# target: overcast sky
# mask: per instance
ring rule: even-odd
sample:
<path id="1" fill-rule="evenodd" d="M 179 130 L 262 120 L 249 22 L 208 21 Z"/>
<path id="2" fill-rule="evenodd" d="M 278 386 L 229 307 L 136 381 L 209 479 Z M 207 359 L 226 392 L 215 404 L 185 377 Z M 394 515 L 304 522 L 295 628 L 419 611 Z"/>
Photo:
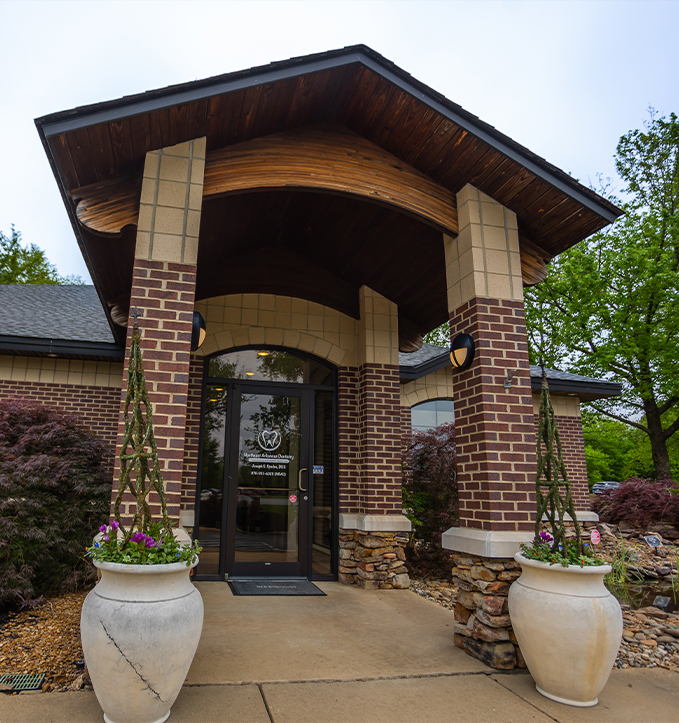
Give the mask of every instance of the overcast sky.
<path id="1" fill-rule="evenodd" d="M 87 0 L 83 2 L 0 0 L 0 103 L 0 229 L 7 235 L 13 223 L 25 241 L 42 247 L 61 274 L 78 274 L 90 281 L 32 119 L 38 116 L 147 90 L 358 43 L 369 45 L 406 71 L 588 185 L 599 174 L 615 177 L 613 157 L 619 136 L 643 124 L 650 104 L 662 114 L 679 111 L 677 94 L 679 1 L 651 2 L 542 0 L 537 2 L 478 0 L 473 2 L 385 0 L 289 2 L 285 0 L 237 2 Z"/>

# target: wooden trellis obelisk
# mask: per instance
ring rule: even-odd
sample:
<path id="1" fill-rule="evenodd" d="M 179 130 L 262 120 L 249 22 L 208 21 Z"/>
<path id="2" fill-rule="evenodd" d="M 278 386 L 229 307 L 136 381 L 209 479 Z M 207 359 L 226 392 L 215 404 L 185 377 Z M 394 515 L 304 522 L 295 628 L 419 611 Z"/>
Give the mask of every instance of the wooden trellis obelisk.
<path id="1" fill-rule="evenodd" d="M 152 417 L 152 408 L 145 381 L 140 341 L 140 334 L 135 310 L 133 331 L 128 368 L 128 380 L 126 397 L 124 407 L 124 436 L 120 456 L 120 469 L 119 486 L 114 505 L 114 517 L 119 523 L 124 536 L 122 543 L 127 543 L 135 532 L 145 532 L 153 520 L 148 498 L 154 489 L 160 498 L 162 524 L 166 531 L 171 534 L 171 522 L 168 516 L 165 494 L 153 428 Z M 131 526 L 128 530 L 123 526 L 120 516 L 120 506 L 126 489 L 130 491 L 137 503 Z"/>
<path id="2" fill-rule="evenodd" d="M 584 550 L 580 527 L 575 514 L 570 485 L 564 463 L 561 444 L 550 397 L 546 374 L 543 366 L 542 373 L 542 384 L 538 422 L 537 455 L 538 460 L 536 480 L 537 514 L 535 525 L 535 537 L 539 538 L 541 522 L 544 514 L 547 516 L 554 535 L 552 550 L 556 552 L 561 544 L 566 550 L 566 539 L 565 516 L 566 512 L 572 519 L 577 539 L 578 554 L 584 554 Z"/>

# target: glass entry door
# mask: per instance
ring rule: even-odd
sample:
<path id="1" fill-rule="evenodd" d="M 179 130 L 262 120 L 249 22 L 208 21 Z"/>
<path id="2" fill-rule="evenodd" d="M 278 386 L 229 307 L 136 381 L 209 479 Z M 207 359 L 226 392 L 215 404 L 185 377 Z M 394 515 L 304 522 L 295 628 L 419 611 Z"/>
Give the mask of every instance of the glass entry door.
<path id="1" fill-rule="evenodd" d="M 265 349 L 226 352 L 209 359 L 205 388 L 194 536 L 203 547 L 196 573 L 198 579 L 223 580 L 231 576 L 296 576 L 332 580 L 338 565 L 336 419 L 335 382 L 331 370 L 316 361 L 283 350 Z"/>
<path id="2" fill-rule="evenodd" d="M 239 423 L 233 432 L 231 449 L 238 452 L 231 455 L 229 494 L 231 514 L 226 527 L 234 532 L 229 536 L 226 554 L 227 560 L 233 560 L 232 574 L 236 576 L 265 575 L 300 575 L 300 570 L 306 570 L 306 558 L 309 463 L 307 393 L 303 390 L 289 390 L 259 387 L 256 391 L 236 386 L 234 393 L 239 396 Z"/>

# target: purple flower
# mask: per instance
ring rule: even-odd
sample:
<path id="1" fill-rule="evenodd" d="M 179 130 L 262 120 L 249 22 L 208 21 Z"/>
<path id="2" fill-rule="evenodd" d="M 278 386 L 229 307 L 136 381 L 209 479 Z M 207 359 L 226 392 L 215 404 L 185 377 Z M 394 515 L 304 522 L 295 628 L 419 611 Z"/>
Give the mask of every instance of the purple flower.
<path id="1" fill-rule="evenodd" d="M 143 541 L 147 538 L 146 537 L 143 533 L 139 532 L 136 532 L 131 538 L 131 542 L 132 542 L 138 543 Z"/>
<path id="2" fill-rule="evenodd" d="M 541 544 L 549 544 L 553 541 L 553 537 L 548 533 L 542 530 L 539 534 L 539 538 L 538 543 Z"/>
<path id="3" fill-rule="evenodd" d="M 156 543 L 155 542 L 152 537 L 147 537 L 145 542 L 145 546 L 148 548 L 150 548 L 154 547 Z"/>
<path id="4" fill-rule="evenodd" d="M 111 521 L 110 525 L 113 530 L 115 530 L 119 527 L 119 523 L 117 521 L 113 520 L 114 521 Z"/>
<path id="5" fill-rule="evenodd" d="M 103 533 L 104 533 L 107 531 L 107 527 L 104 523 L 104 525 L 100 526 L 99 531 Z"/>
<path id="6" fill-rule="evenodd" d="M 110 538 L 108 534 L 104 535 L 103 539 L 108 542 L 109 540 L 110 542 Z"/>

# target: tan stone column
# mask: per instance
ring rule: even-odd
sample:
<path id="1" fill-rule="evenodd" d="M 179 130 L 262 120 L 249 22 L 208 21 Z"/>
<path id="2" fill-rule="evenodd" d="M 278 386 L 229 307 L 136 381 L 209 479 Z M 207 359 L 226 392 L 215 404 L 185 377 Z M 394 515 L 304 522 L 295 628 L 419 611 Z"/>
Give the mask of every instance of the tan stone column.
<path id="1" fill-rule="evenodd" d="M 182 472 L 183 467 L 192 321 L 195 294 L 196 268 L 205 158 L 205 137 L 171 147 L 147 153 L 144 169 L 133 275 L 122 398 L 124 403 L 134 309 L 138 309 L 144 367 L 153 411 L 154 428 L 170 516 L 179 519 Z M 121 405 L 113 496 L 117 491 L 119 460 L 124 425 Z M 156 514 L 159 507 L 157 499 L 151 507 Z"/>
<path id="2" fill-rule="evenodd" d="M 530 538 L 534 512 L 535 436 L 516 214 L 468 184 L 457 194 L 460 232 L 457 238 L 444 237 L 451 334 L 469 333 L 476 343 L 476 359 L 468 370 L 454 374 L 460 525 L 444 534 L 444 545 L 455 550 L 493 557 L 515 553 L 519 540 Z"/>

